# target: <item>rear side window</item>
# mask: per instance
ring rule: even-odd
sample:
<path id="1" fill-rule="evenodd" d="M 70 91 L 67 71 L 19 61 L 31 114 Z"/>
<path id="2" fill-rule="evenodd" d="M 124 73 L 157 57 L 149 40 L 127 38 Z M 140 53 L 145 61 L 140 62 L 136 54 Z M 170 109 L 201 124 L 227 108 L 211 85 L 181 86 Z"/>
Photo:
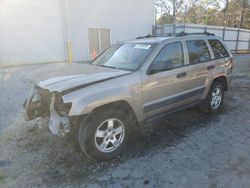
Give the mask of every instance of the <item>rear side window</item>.
<path id="1" fill-rule="evenodd" d="M 195 64 L 205 62 L 210 60 L 210 56 L 208 48 L 204 40 L 195 40 L 191 41 L 187 41 L 187 45 L 189 56 L 190 65 L 191 64 Z"/>
<path id="2" fill-rule="evenodd" d="M 215 60 L 216 59 L 224 58 L 229 56 L 226 50 L 219 40 L 208 40 L 211 47 L 214 55 L 215 56 Z"/>
<path id="3" fill-rule="evenodd" d="M 175 68 L 180 67 L 184 65 L 184 59 L 182 43 L 180 42 L 176 42 L 168 44 L 161 50 L 161 51 L 158 55 L 155 60 L 155 62 L 160 61 L 167 63 L 170 63 L 174 69 Z"/>

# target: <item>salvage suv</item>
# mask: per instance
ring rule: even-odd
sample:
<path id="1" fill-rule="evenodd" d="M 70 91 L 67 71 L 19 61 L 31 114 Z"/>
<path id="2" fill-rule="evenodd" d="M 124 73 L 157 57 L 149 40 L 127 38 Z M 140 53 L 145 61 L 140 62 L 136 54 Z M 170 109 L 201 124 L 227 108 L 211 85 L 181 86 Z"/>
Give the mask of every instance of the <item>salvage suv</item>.
<path id="1" fill-rule="evenodd" d="M 53 134 L 64 136 L 72 130 L 77 130 L 77 139 L 81 149 L 87 157 L 99 160 L 105 160 L 116 156 L 124 149 L 130 136 L 135 133 L 134 128 L 142 128 L 145 124 L 164 117 L 169 114 L 198 104 L 203 110 L 211 114 L 219 114 L 222 110 L 224 94 L 230 86 L 232 77 L 233 61 L 233 56 L 224 44 L 221 39 L 209 33 L 192 34 L 182 33 L 177 35 L 165 37 L 146 37 L 113 45 L 89 64 L 58 64 L 52 65 L 47 69 L 37 71 L 32 78 L 34 86 L 30 95 L 24 103 L 24 115 L 26 120 L 31 120 L 40 117 L 49 117 L 49 128 Z"/>

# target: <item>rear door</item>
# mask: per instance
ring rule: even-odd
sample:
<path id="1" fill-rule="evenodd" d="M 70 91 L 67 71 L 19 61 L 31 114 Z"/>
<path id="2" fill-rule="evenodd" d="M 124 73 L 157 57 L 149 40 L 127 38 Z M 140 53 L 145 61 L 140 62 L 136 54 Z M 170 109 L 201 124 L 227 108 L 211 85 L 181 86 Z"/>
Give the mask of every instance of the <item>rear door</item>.
<path id="1" fill-rule="evenodd" d="M 197 93 L 197 97 L 194 102 L 199 102 L 200 98 L 201 99 L 206 87 L 208 77 L 208 73 L 209 65 L 213 65 L 211 59 L 212 60 L 211 54 L 208 47 L 207 41 L 198 39 L 195 40 L 186 40 L 186 48 L 188 56 L 189 65 L 188 68 L 187 73 L 192 81 L 193 90 L 198 92 Z"/>

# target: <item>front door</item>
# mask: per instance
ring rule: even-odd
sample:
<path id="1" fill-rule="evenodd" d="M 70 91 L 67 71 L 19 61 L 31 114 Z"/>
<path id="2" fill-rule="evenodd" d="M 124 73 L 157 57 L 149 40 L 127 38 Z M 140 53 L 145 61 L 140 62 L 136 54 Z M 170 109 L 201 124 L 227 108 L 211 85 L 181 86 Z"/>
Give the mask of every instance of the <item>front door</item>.
<path id="1" fill-rule="evenodd" d="M 145 119 L 150 119 L 169 111 L 174 110 L 178 108 L 192 103 L 198 100 L 203 92 L 205 88 L 199 86 L 198 82 L 195 81 L 196 79 L 193 74 L 190 74 L 190 68 L 184 61 L 184 57 L 183 42 L 174 42 L 166 45 L 159 53 L 150 67 L 155 67 L 156 64 L 159 64 L 162 70 L 156 67 L 157 71 L 143 76 L 143 99 L 144 115 Z M 162 65 L 164 63 L 171 65 L 164 66 Z M 204 81 L 205 83 L 205 75 L 203 75 Z"/>

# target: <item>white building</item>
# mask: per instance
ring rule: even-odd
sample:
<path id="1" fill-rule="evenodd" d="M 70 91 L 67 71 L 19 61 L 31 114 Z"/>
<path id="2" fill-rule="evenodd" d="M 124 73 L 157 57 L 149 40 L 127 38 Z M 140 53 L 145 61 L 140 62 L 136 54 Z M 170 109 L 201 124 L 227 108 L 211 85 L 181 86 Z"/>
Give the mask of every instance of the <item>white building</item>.
<path id="1" fill-rule="evenodd" d="M 78 61 L 89 60 L 93 51 L 99 53 L 112 44 L 124 40 L 134 39 L 137 36 L 142 36 L 152 34 L 152 28 L 154 24 L 155 15 L 154 6 L 155 0 L 0 0 L 0 65 L 36 63 L 63 61 L 67 61 L 67 41 L 70 40 L 72 44 L 73 61 Z"/>

